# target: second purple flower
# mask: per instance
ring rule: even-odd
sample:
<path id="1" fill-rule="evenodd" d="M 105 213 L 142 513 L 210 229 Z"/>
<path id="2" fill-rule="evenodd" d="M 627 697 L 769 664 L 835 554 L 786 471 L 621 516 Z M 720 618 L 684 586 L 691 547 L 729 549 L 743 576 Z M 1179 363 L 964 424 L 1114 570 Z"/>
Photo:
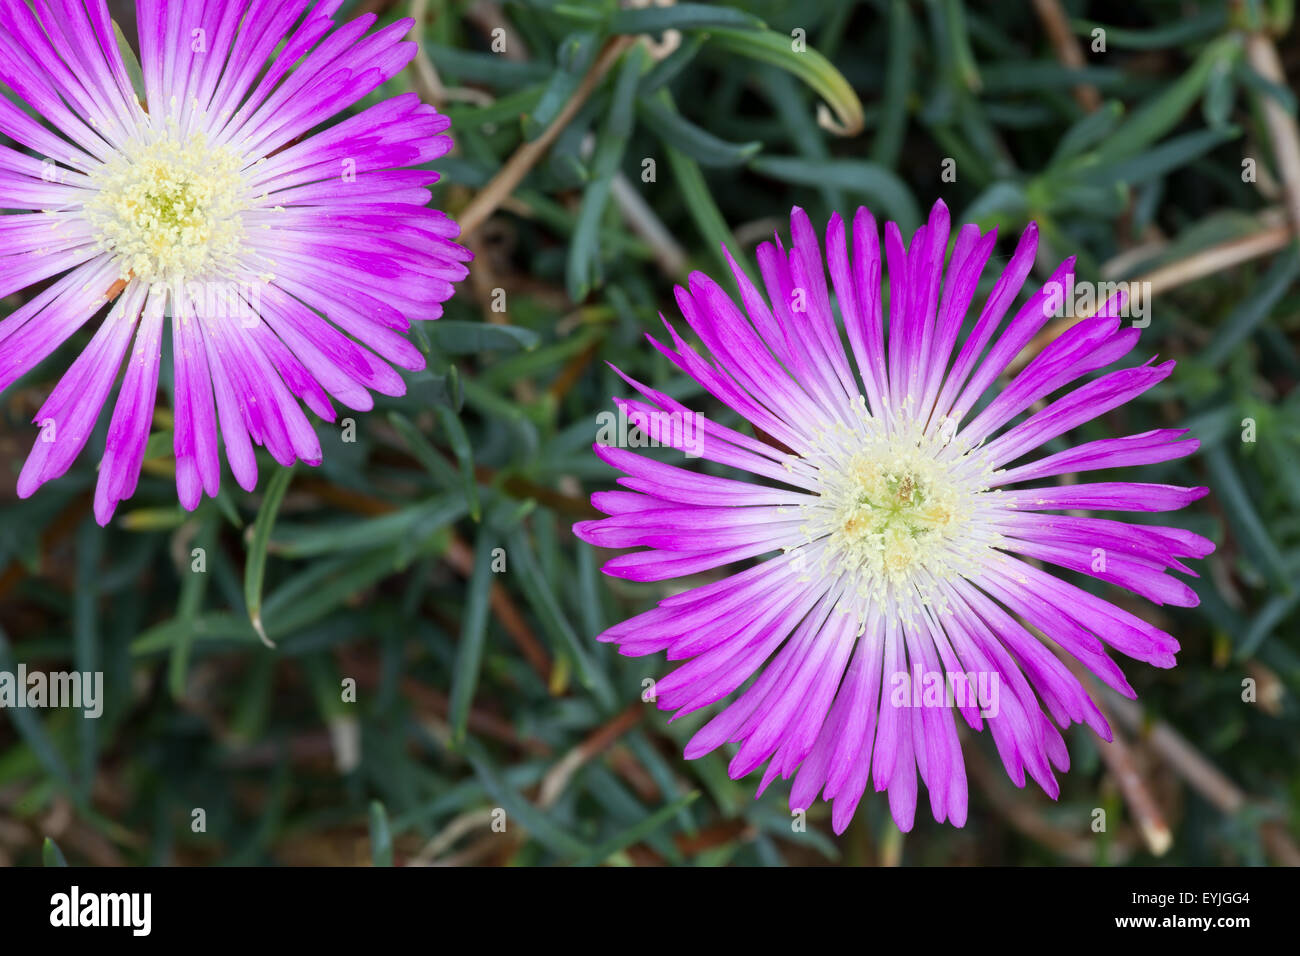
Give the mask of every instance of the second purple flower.
<path id="1" fill-rule="evenodd" d="M 1140 333 L 1123 325 L 1115 298 L 1053 340 L 998 391 L 994 383 L 1060 308 L 1073 271 L 1070 259 L 1003 324 L 1037 254 L 1037 229 L 1030 225 L 964 339 L 957 342 L 996 239 L 970 224 L 959 229 L 945 270 L 951 227 L 942 202 L 909 242 L 891 222 L 882 241 L 870 212 L 860 208 L 851 227 L 832 217 L 822 249 L 806 214 L 791 215 L 792 248 L 765 242 L 757 251 L 766 297 L 732 261 L 741 305 L 698 271 L 676 295 L 683 317 L 710 354 L 702 356 L 665 320 L 672 344 L 650 341 L 683 373 L 753 426 L 758 438 L 701 417 L 664 393 L 627 379 L 644 399 L 620 402 L 620 409 L 654 439 L 746 475 L 744 479 L 703 474 L 617 447 L 595 446 L 625 489 L 593 494 L 593 505 L 609 517 L 577 524 L 574 533 L 594 546 L 643 549 L 609 560 L 605 573 L 636 581 L 661 581 L 712 572 L 712 579 L 662 599 L 657 607 L 612 627 L 599 637 L 633 656 L 660 653 L 685 662 L 655 685 L 658 706 L 681 716 L 731 698 L 689 741 L 687 758 L 738 743 L 729 771 L 737 779 L 766 764 L 759 789 L 793 776 L 790 807 L 805 810 L 820 795 L 833 802 L 834 830 L 846 828 L 868 784 L 887 793 L 893 818 L 904 831 L 913 825 L 920 777 L 936 820 L 962 825 L 967 817 L 967 779 L 954 714 L 976 730 L 989 729 L 1009 776 L 1021 787 L 1027 774 L 1054 798 L 1069 756 L 1060 730 L 1078 721 L 1109 740 L 1107 723 L 1078 679 L 1034 632 L 1045 635 L 1110 688 L 1136 696 L 1107 650 L 1169 668 L 1180 645 L 1171 635 L 1037 565 L 1087 574 L 1163 605 L 1194 606 L 1195 592 L 1166 571 L 1193 573 L 1180 559 L 1209 555 L 1213 543 L 1184 529 L 1052 512 L 1178 510 L 1207 490 L 1121 481 L 1052 484 L 1057 476 L 1178 459 L 1199 447 L 1183 430 L 1163 429 L 1041 453 L 1044 444 L 1140 395 L 1171 373 L 1173 361 L 1114 370 L 1071 386 L 1128 354 Z M 766 560 L 726 575 L 718 569 L 763 556 Z"/>

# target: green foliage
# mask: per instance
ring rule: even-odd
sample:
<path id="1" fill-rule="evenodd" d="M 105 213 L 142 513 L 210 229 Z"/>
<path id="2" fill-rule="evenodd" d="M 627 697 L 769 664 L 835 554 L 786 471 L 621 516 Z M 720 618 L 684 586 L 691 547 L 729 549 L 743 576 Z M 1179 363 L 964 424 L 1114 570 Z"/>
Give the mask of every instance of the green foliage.
<path id="1" fill-rule="evenodd" d="M 71 473 L 24 502 L 11 496 L 32 416 L 84 336 L 7 391 L 0 434 L 12 472 L 0 485 L 0 671 L 28 665 L 104 672 L 104 715 L 15 709 L 0 720 L 0 818 L 0 863 L 392 863 L 423 862 L 707 865 L 882 862 L 1011 864 L 1076 862 L 1065 846 L 1083 842 L 1092 863 L 1152 863 L 1090 733 L 1073 727 L 1060 803 L 1010 787 L 987 735 L 966 735 L 973 800 L 965 830 L 932 824 L 922 795 L 915 832 L 899 840 L 882 797 L 868 793 L 849 832 L 833 839 L 824 803 L 793 830 L 782 780 L 754 800 L 758 776 L 731 782 L 723 753 L 685 762 L 681 748 L 705 715 L 671 723 L 640 695 L 666 662 L 622 657 L 593 637 L 666 593 L 600 575 L 601 555 L 569 533 L 616 476 L 590 453 L 601 413 L 629 391 L 613 367 L 739 427 L 644 341 L 677 315 L 671 289 L 697 267 L 730 284 L 721 245 L 747 257 L 799 204 L 818 222 L 865 204 L 910 231 L 940 196 L 958 221 L 1000 226 L 998 263 L 1030 219 L 1042 228 L 1039 280 L 1072 253 L 1087 280 L 1144 277 L 1265 229 L 1280 177 L 1262 107 L 1270 98 L 1295 115 L 1295 96 L 1248 66 L 1240 26 L 1218 3 L 1063 3 L 1087 65 L 1063 67 L 1030 5 L 939 0 L 765 0 L 625 9 L 613 1 L 503 3 L 506 52 L 493 52 L 491 25 L 459 3 L 432 0 L 422 42 L 446 89 L 458 150 L 438 163 L 437 205 L 458 215 L 520 147 L 545 135 L 611 41 L 644 33 L 674 49 L 629 45 L 502 207 L 474 234 L 475 270 L 439 321 L 414 332 L 428 369 L 407 376 L 407 394 L 318 427 L 325 463 L 286 471 L 262 454 L 258 490 L 244 494 L 225 472 L 221 496 L 188 515 L 175 505 L 167 414 L 159 414 L 138 491 L 103 532 L 90 519 L 90 495 L 106 420 Z M 1215 539 L 1218 553 L 1197 565 L 1198 609 L 1132 607 L 1182 641 L 1176 670 L 1124 663 L 1149 720 L 1166 721 L 1253 798 L 1236 816 L 1212 805 L 1131 730 L 1124 730 L 1175 836 L 1168 863 L 1264 862 L 1260 820 L 1300 828 L 1300 388 L 1300 253 L 1294 243 L 1267 256 L 1210 267 L 1157 293 L 1139 352 L 1180 361 L 1158 390 L 1078 430 L 1079 441 L 1185 425 L 1203 442 L 1200 455 L 1144 470 L 1140 480 L 1210 486 L 1211 495 L 1173 520 Z M 370 99 L 423 87 L 411 66 Z M 1242 4 L 1274 28 L 1285 4 Z M 410 12 L 404 3 L 368 3 L 389 23 Z M 1101 840 L 1088 827 L 1099 806 L 1112 822 Z M 1300 51 L 1295 32 L 1278 40 L 1292 65 Z M 1242 181 L 1242 159 L 1255 161 L 1259 183 Z M 1079 87 L 1095 90 L 1101 108 L 1084 109 Z M 1089 51 L 1095 29 L 1105 30 L 1107 52 Z M 1259 686 L 1257 703 L 1242 702 L 1245 679 Z"/>

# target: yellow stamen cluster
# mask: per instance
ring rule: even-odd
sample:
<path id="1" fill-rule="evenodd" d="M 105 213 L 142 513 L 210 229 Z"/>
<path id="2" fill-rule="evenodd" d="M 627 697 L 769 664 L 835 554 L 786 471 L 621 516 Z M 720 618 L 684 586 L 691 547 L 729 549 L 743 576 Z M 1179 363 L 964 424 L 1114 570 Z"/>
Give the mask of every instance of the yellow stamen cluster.
<path id="1" fill-rule="evenodd" d="M 861 451 L 850 460 L 845 474 L 829 490 L 833 499 L 832 544 L 838 546 L 843 561 L 850 569 L 866 571 L 875 578 L 898 579 L 942 550 L 966 521 L 968 509 L 961 490 L 948 480 L 939 464 L 920 455 L 898 450 L 886 457 L 875 457 Z"/>
<path id="2" fill-rule="evenodd" d="M 183 137 L 171 133 L 134 141 L 90 176 L 96 195 L 85 204 L 86 217 L 97 231 L 98 246 L 117 257 L 121 280 L 134 277 L 150 284 L 184 278 L 198 280 L 229 277 L 239 258 L 244 232 L 240 214 L 249 207 L 240 171 L 242 163 L 238 155 L 225 147 L 210 145 L 202 132 Z"/>
<path id="3" fill-rule="evenodd" d="M 823 570 L 851 576 L 851 593 L 878 601 L 890 593 L 906 605 L 916 596 L 928 601 L 934 582 L 976 570 L 982 554 L 997 538 L 979 526 L 989 503 L 988 473 L 967 454 L 945 454 L 946 438 L 906 427 L 887 435 L 868 419 L 862 433 L 840 426 L 820 440 L 821 450 L 809 459 L 819 474 L 821 487 L 815 502 L 802 507 L 806 519 L 801 529 L 810 541 L 825 540 Z"/>

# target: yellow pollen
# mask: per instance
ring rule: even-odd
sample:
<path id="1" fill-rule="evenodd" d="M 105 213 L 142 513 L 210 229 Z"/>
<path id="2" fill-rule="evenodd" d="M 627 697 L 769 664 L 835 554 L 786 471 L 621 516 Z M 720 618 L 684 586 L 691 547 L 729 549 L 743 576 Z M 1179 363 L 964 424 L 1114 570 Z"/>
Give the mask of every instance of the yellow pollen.
<path id="1" fill-rule="evenodd" d="M 244 231 L 241 214 L 248 209 L 238 155 L 225 147 L 211 146 L 201 132 L 182 138 L 171 135 L 134 141 L 91 175 L 92 185 L 99 191 L 85 205 L 86 216 L 97 232 L 98 248 L 115 255 L 122 280 L 133 276 L 149 284 L 182 278 L 200 280 L 229 277 L 240 255 Z"/>
<path id="2" fill-rule="evenodd" d="M 942 469 L 916 455 L 896 454 L 890 459 L 871 458 L 861 452 L 852 459 L 845 480 L 837 483 L 834 506 L 839 531 L 833 533 L 848 563 L 877 577 L 897 578 L 942 549 L 952 530 L 961 523 L 961 492 L 943 479 Z"/>
<path id="3" fill-rule="evenodd" d="M 916 426 L 899 428 L 891 435 L 866 418 L 858 430 L 840 426 L 817 437 L 817 447 L 807 460 L 817 469 L 819 489 L 815 499 L 800 508 L 805 521 L 799 526 L 809 545 L 821 541 L 819 562 L 825 572 L 848 576 L 852 594 L 871 603 L 893 599 L 901 613 L 921 602 L 943 602 L 935 587 L 942 580 L 976 573 L 988 550 L 997 545 L 998 536 L 983 524 L 996 492 L 989 492 L 991 473 L 975 453 L 943 454 L 947 441 Z"/>

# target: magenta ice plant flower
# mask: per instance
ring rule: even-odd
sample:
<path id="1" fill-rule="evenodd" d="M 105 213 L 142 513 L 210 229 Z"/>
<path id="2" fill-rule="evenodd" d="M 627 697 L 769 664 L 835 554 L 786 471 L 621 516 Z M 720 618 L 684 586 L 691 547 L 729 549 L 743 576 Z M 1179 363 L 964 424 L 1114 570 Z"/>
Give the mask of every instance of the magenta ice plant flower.
<path id="1" fill-rule="evenodd" d="M 685 321 L 709 354 L 701 354 L 665 320 L 672 345 L 650 340 L 679 370 L 752 425 L 758 438 L 697 415 L 668 395 L 625 377 L 642 398 L 618 402 L 624 415 L 657 440 L 746 475 L 725 477 L 667 463 L 625 448 L 596 444 L 596 454 L 623 473 L 620 490 L 593 494 L 592 504 L 607 517 L 574 526 L 581 540 L 606 548 L 644 548 L 609 560 L 605 573 L 643 583 L 709 574 L 599 636 L 631 657 L 656 653 L 685 662 L 655 684 L 656 704 L 681 716 L 732 697 L 689 741 L 684 755 L 694 759 L 725 744 L 739 744 L 728 770 L 736 780 L 766 763 L 759 790 L 792 775 L 791 810 L 807 809 L 820 794 L 831 803 L 834 829 L 846 828 L 868 784 L 887 793 L 892 816 L 903 831 L 913 826 L 920 775 L 935 819 L 961 826 L 967 817 L 967 785 L 955 714 L 976 730 L 988 728 L 1008 774 L 1021 787 L 1027 773 L 1054 799 L 1069 757 L 1060 730 L 1079 721 L 1109 741 L 1108 725 L 1080 681 L 1040 637 L 1044 635 L 1111 689 L 1136 696 L 1107 649 L 1165 668 L 1174 666 L 1175 637 L 1045 569 L 1045 565 L 1093 576 L 1160 604 L 1195 606 L 1196 593 L 1165 571 L 1193 573 L 1180 559 L 1206 557 L 1213 543 L 1182 529 L 1079 515 L 1077 511 L 1158 512 L 1182 508 L 1207 489 L 1121 481 L 1056 483 L 1063 475 L 1178 459 L 1199 447 L 1183 430 L 1163 429 L 1042 453 L 1042 445 L 1136 397 L 1171 374 L 1173 361 L 1095 373 L 1127 355 L 1140 336 L 1119 317 L 1119 297 L 1059 335 L 1001 387 L 995 382 L 1059 309 L 1074 266 L 1070 259 L 1004 323 L 1036 257 L 1037 229 L 1029 225 L 960 346 L 959 335 L 996 239 L 970 224 L 958 230 L 948 265 L 949 217 L 941 202 L 907 245 L 894 222 L 885 227 L 883 251 L 871 213 L 858 209 L 850 231 L 838 215 L 829 222 L 823 251 L 805 213 L 791 215 L 792 248 L 764 242 L 757 253 L 766 298 L 729 257 L 741 305 L 699 271 L 675 295 Z M 761 557 L 754 565 L 727 573 L 720 569 Z"/>
<path id="2" fill-rule="evenodd" d="M 36 286 L 27 302 L 0 321 L 0 389 L 7 388 L 90 322 L 95 332 L 37 413 L 38 436 L 16 484 L 23 498 L 67 470 L 84 447 L 124 366 L 95 491 L 94 512 L 101 524 L 135 490 L 154 414 L 164 333 L 170 330 L 176 479 L 180 503 L 190 510 L 220 487 L 219 437 L 234 478 L 246 490 L 257 483 L 256 444 L 281 464 L 321 462 L 322 448 L 303 407 L 333 422 L 335 401 L 358 411 L 373 407 L 372 392 L 400 396 L 405 383 L 392 366 L 421 370 L 424 356 L 404 336 L 412 321 L 437 318 L 469 258 L 452 219 L 427 206 L 437 174 L 419 167 L 449 151 L 448 120 L 412 94 L 392 96 L 332 125 L 330 121 L 395 75 L 414 55 L 409 19 L 373 31 L 373 14 L 339 25 L 332 19 L 342 0 L 138 0 L 138 92 L 103 0 L 0 1 L 0 191 L 0 298 Z"/>

